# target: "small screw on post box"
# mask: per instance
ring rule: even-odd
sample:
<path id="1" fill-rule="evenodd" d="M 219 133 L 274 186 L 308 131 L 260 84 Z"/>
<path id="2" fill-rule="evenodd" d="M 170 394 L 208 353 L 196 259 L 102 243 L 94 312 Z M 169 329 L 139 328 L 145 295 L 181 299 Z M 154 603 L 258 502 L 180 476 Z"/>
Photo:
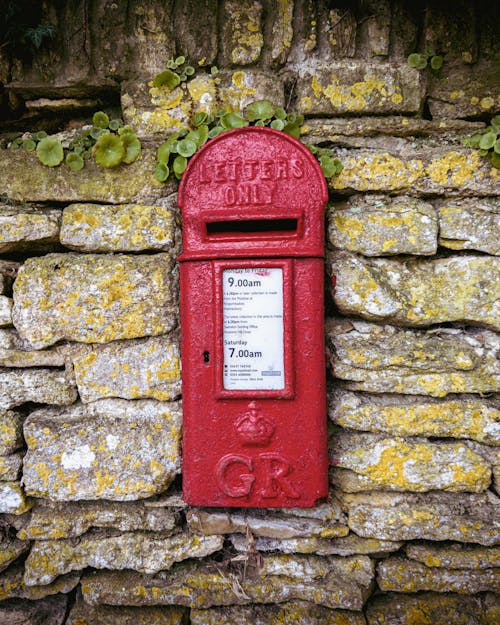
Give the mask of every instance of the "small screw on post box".
<path id="1" fill-rule="evenodd" d="M 183 216 L 183 251 L 180 261 L 183 380 L 183 498 L 191 505 L 246 507 L 312 507 L 327 498 L 328 482 L 323 306 L 324 209 L 327 199 L 327 186 L 319 165 L 307 148 L 287 134 L 267 128 L 248 127 L 223 133 L 210 141 L 191 159 L 180 184 L 179 201 Z"/>

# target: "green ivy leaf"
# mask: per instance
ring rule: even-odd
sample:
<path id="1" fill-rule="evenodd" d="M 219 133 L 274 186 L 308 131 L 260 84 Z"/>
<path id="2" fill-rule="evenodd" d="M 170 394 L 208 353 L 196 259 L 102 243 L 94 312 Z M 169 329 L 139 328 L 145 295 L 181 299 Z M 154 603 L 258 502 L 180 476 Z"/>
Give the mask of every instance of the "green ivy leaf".
<path id="1" fill-rule="evenodd" d="M 185 139 L 189 139 L 195 142 L 198 149 L 208 140 L 208 136 L 209 130 L 207 124 L 203 124 L 194 130 L 188 133 Z"/>
<path id="2" fill-rule="evenodd" d="M 93 116 L 92 121 L 94 127 L 100 129 L 104 129 L 108 128 L 109 123 L 109 117 L 105 112 L 101 111 L 97 111 Z"/>
<path id="3" fill-rule="evenodd" d="M 283 133 L 284 132 L 289 135 L 296 139 L 300 139 L 300 127 L 297 125 L 288 123 L 283 129 Z"/>
<path id="4" fill-rule="evenodd" d="M 491 126 L 498 132 L 496 133 L 500 132 L 500 115 L 497 115 L 493 117 L 491 121 Z"/>
<path id="5" fill-rule="evenodd" d="M 443 63 L 443 57 L 439 55 L 434 55 L 430 60 L 430 65 L 433 70 L 438 70 L 442 67 Z"/>
<path id="6" fill-rule="evenodd" d="M 218 125 L 214 127 L 209 131 L 209 138 L 212 138 L 220 134 L 226 130 L 226 129 L 221 126 L 218 126 Z"/>
<path id="7" fill-rule="evenodd" d="M 167 141 L 159 145 L 157 152 L 157 159 L 159 163 L 164 164 L 168 163 L 170 157 L 171 151 L 171 144 Z"/>
<path id="8" fill-rule="evenodd" d="M 141 144 L 139 140 L 135 134 L 127 133 L 120 138 L 125 148 L 125 154 L 122 160 L 124 163 L 129 164 L 137 160 L 141 154 Z"/>
<path id="9" fill-rule="evenodd" d="M 491 162 L 492 166 L 498 169 L 500 169 L 500 154 L 493 152 L 491 155 Z"/>
<path id="10" fill-rule="evenodd" d="M 286 124 L 284 120 L 282 119 L 276 119 L 272 121 L 270 125 L 272 129 L 280 130 L 280 131 L 284 129 Z"/>
<path id="11" fill-rule="evenodd" d="M 500 139 L 498 139 L 495 141 L 494 148 L 494 153 L 499 154 L 500 154 Z"/>
<path id="12" fill-rule="evenodd" d="M 179 155 L 174 159 L 173 164 L 173 168 L 174 172 L 177 177 L 183 176 L 182 175 L 186 168 L 187 164 L 187 158 L 181 155 Z"/>
<path id="13" fill-rule="evenodd" d="M 116 131 L 123 126 L 123 122 L 119 119 L 112 119 L 109 123 L 109 128 L 114 131 Z"/>
<path id="14" fill-rule="evenodd" d="M 497 136 L 496 138 L 496 133 L 490 131 L 483 135 L 482 136 L 479 142 L 479 146 L 481 149 L 488 150 L 494 146 Z"/>
<path id="15" fill-rule="evenodd" d="M 193 123 L 196 128 L 207 121 L 208 116 L 206 112 L 201 111 L 195 114 L 194 118 Z"/>
<path id="16" fill-rule="evenodd" d="M 227 130 L 239 128 L 244 127 L 248 125 L 248 121 L 242 117 L 239 113 L 230 112 L 222 116 L 220 120 L 221 126 Z"/>
<path id="17" fill-rule="evenodd" d="M 177 149 L 178 154 L 184 157 L 189 157 L 193 155 L 197 150 L 197 144 L 192 140 L 187 138 L 178 142 Z M 174 170 L 175 172 L 175 167 Z"/>
<path id="18" fill-rule="evenodd" d="M 426 55 L 421 54 L 417 53 L 411 53 L 407 58 L 407 62 L 410 67 L 420 70 L 424 69 L 427 65 L 427 59 Z"/>
<path id="19" fill-rule="evenodd" d="M 27 151 L 30 152 L 34 151 L 36 147 L 36 142 L 31 139 L 27 139 L 22 141 L 22 148 Z"/>
<path id="20" fill-rule="evenodd" d="M 54 167 L 60 164 L 64 158 L 64 153 L 62 145 L 59 139 L 52 137 L 45 137 L 38 143 L 36 151 L 39 159 L 43 164 L 50 167 Z"/>
<path id="21" fill-rule="evenodd" d="M 158 163 L 155 169 L 155 177 L 159 182 L 163 182 L 166 181 L 170 173 L 170 169 L 166 163 Z"/>
<path id="22" fill-rule="evenodd" d="M 118 135 L 110 134 L 103 134 L 97 141 L 93 149 L 93 155 L 98 165 L 105 168 L 111 168 L 120 164 L 125 156 L 125 147 L 121 139 Z"/>
<path id="23" fill-rule="evenodd" d="M 83 157 L 75 152 L 71 152 L 67 154 L 65 161 L 66 165 L 73 171 L 80 171 L 84 166 L 84 161 Z"/>

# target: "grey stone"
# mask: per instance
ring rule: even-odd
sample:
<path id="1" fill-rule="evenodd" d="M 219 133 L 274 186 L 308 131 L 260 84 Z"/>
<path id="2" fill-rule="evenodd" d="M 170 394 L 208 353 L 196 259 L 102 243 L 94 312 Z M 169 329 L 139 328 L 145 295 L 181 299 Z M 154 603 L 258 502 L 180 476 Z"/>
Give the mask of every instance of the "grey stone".
<path id="1" fill-rule="evenodd" d="M 436 331 L 408 330 L 386 325 L 378 325 L 365 322 L 329 321 L 327 325 L 327 338 L 331 361 L 337 379 L 344 380 L 343 385 L 350 390 L 359 390 L 378 393 L 401 393 L 442 397 L 450 393 L 485 393 L 499 390 L 500 369 L 496 355 L 500 345 L 497 335 L 489 330 L 440 328 Z"/>
<path id="2" fill-rule="evenodd" d="M 500 546 L 496 547 L 479 547 L 476 545 L 468 545 L 453 543 L 444 545 L 420 544 L 408 544 L 406 548 L 406 554 L 408 558 L 418 561 L 428 567 L 434 567 L 452 569 L 488 569 L 500 567 Z"/>
<path id="3" fill-rule="evenodd" d="M 406 261 L 383 259 L 367 259 L 342 251 L 331 253 L 329 258 L 331 275 L 335 276 L 334 302 L 342 313 L 361 317 L 371 320 L 383 321 L 410 326 L 423 326 L 446 322 L 461 321 L 479 324 L 496 330 L 500 330 L 500 259 L 482 256 L 456 256 L 434 260 L 412 260 Z"/>
<path id="4" fill-rule="evenodd" d="M 179 397 L 181 392 L 181 367 L 178 341 L 177 337 L 155 337 L 128 341 L 117 341 L 101 346 L 95 345 L 86 353 L 74 359 L 75 377 L 80 397 L 84 403 L 107 397 L 119 397 L 127 399 L 152 398 L 163 401 L 173 400 Z"/>
<path id="5" fill-rule="evenodd" d="M 217 38 L 218 3 L 214 0 L 184 0 L 183 2 L 174 4 L 175 35 L 177 43 L 177 49 L 182 51 L 183 55 L 192 62 L 205 66 L 215 62 L 218 49 Z"/>
<path id="6" fill-rule="evenodd" d="M 80 536 L 92 528 L 108 528 L 124 531 L 142 530 L 152 532 L 160 532 L 165 536 L 178 530 L 179 514 L 175 508 L 147 506 L 148 501 L 127 502 L 99 501 L 67 502 L 56 503 L 45 500 L 38 500 L 32 510 L 28 521 L 18 533 L 18 537 L 24 540 L 53 540 Z"/>
<path id="7" fill-rule="evenodd" d="M 36 601 L 32 601 L 17 599 L 13 599 L 0 603 L 0 622 L 4 625 L 63 625 L 66 615 L 67 599 L 66 595 L 57 595 Z"/>
<path id="8" fill-rule="evenodd" d="M 23 580 L 24 568 L 23 564 L 15 563 L 0 575 L 0 601 L 13 598 L 18 598 L 32 601 L 42 599 L 51 595 L 66 594 L 72 591 L 78 584 L 80 580 L 80 575 L 76 573 L 71 573 L 60 577 L 50 584 L 38 586 L 27 586 Z"/>
<path id="9" fill-rule="evenodd" d="M 0 455 L 5 456 L 18 450 L 23 445 L 24 441 L 22 433 L 22 429 L 23 419 L 21 415 L 13 411 L 4 411 L 0 413 Z"/>
<path id="10" fill-rule="evenodd" d="M 437 249 L 438 224 L 436 211 L 430 203 L 406 196 L 392 198 L 385 196 L 354 196 L 344 203 L 330 205 L 328 212 L 328 240 L 333 247 L 350 250 L 368 256 L 381 256 L 401 254 L 433 255 Z"/>
<path id="11" fill-rule="evenodd" d="M 241 0 L 237 2 L 233 0 L 226 0 L 224 7 L 221 42 L 222 42 L 222 50 L 226 63 L 236 65 L 248 65 L 258 60 L 260 56 L 264 41 L 261 22 L 263 6 L 258 0 Z"/>
<path id="12" fill-rule="evenodd" d="M 147 574 L 157 573 L 170 568 L 174 563 L 191 558 L 201 558 L 221 549 L 223 544 L 223 538 L 219 536 L 200 537 L 189 533 L 182 533 L 169 536 L 138 532 L 107 535 L 101 531 L 94 531 L 81 536 L 78 541 L 71 539 L 40 541 L 34 542 L 25 564 L 24 583 L 28 586 L 44 585 L 49 584 L 59 576 L 74 570 L 80 570 L 88 567 L 117 570 L 130 569 Z"/>
<path id="13" fill-rule="evenodd" d="M 192 608 L 206 608 L 218 605 L 233 605 L 255 603 L 279 603 L 296 600 L 308 600 L 313 595 L 315 603 L 326 607 L 360 611 L 371 589 L 373 578 L 373 562 L 366 556 L 340 558 L 332 557 L 274 555 L 261 557 L 257 569 L 251 561 L 244 566 L 248 576 L 243 576 L 243 565 L 238 569 L 218 562 L 186 563 L 182 567 L 172 568 L 170 572 L 154 577 L 128 572 L 97 573 L 85 577 L 82 588 L 85 601 L 92 605 L 103 603 L 111 605 L 133 603 L 137 605 L 186 605 Z"/>
<path id="14" fill-rule="evenodd" d="M 399 436 L 417 436 L 471 439 L 490 445 L 500 446 L 500 409 L 497 401 L 479 398 L 470 395 L 458 396 L 452 399 L 434 400 L 427 397 L 406 397 L 395 394 L 363 394 L 340 390 L 329 394 L 329 415 L 333 422 L 342 427 L 361 431 L 384 432 Z"/>
<path id="15" fill-rule="evenodd" d="M 59 370 L 36 368 L 31 369 L 27 368 L 18 370 L 4 370 L 0 372 L 0 407 L 6 409 L 21 405 L 26 402 L 33 402 L 60 405 L 67 405 L 73 403 L 77 397 L 76 387 L 69 373 Z"/>
<path id="16" fill-rule="evenodd" d="M 441 202 L 437 208 L 439 216 L 439 245 L 456 250 L 473 249 L 495 255 L 500 255 L 500 203 L 498 199 L 479 198 L 466 200 L 462 199 L 449 199 Z"/>
<path id="17" fill-rule="evenodd" d="M 22 467 L 22 463 L 24 452 L 20 452 L 18 453 L 5 456 L 0 456 L 0 481 L 15 481 L 19 478 Z"/>
<path id="18" fill-rule="evenodd" d="M 0 295 L 0 327 L 12 326 L 12 306 L 13 304 L 12 299 L 3 295 Z"/>
<path id="19" fill-rule="evenodd" d="M 166 491 L 180 468 L 179 446 L 180 442 L 180 408 L 178 404 L 148 400 L 129 401 L 121 399 L 105 399 L 88 404 L 76 404 L 66 409 L 42 409 L 34 412 L 26 419 L 24 427 L 28 450 L 24 460 L 24 482 L 27 493 L 57 501 L 89 499 L 106 499 L 119 501 L 141 499 Z"/>
<path id="20" fill-rule="evenodd" d="M 29 510 L 33 502 L 26 498 L 24 491 L 18 481 L 2 481 L 0 484 L 0 513 L 18 515 L 23 514 Z"/>
<path id="21" fill-rule="evenodd" d="M 176 256 L 180 218 L 174 207 L 176 196 L 175 194 L 166 206 L 159 205 L 131 204 L 109 205 L 87 204 L 72 204 L 66 207 L 63 212 L 60 236 L 61 243 L 70 249 L 94 252 L 120 252 L 154 250 L 170 251 Z"/>
<path id="22" fill-rule="evenodd" d="M 418 562 L 400 558 L 390 558 L 380 563 L 377 568 L 377 581 L 379 588 L 383 591 L 410 592 L 418 592 L 424 590 L 439 592 L 455 592 L 465 594 L 473 594 L 489 591 L 498 593 L 500 589 L 500 568 L 495 568 L 471 570 L 450 569 L 437 567 L 428 567 Z"/>
<path id="23" fill-rule="evenodd" d="M 498 621 L 498 611 L 500 607 L 500 601 L 497 595 L 490 593 L 475 595 L 469 595 L 446 593 L 423 592 L 416 594 L 390 593 L 377 596 L 371 599 L 367 605 L 366 612 L 368 625 L 414 625 L 417 617 L 419 625 L 491 625 L 495 625 Z"/>
<path id="24" fill-rule="evenodd" d="M 341 494 L 349 515 L 349 528 L 359 536 L 393 541 L 422 539 L 431 540 L 448 540 L 469 543 L 478 543 L 486 546 L 500 544 L 500 520 L 499 513 L 500 499 L 490 492 L 478 494 L 434 492 L 422 494 L 406 493 L 372 493 L 359 494 Z"/>
<path id="25" fill-rule="evenodd" d="M 65 338 L 78 341 L 103 343 L 114 340 L 162 334 L 172 329 L 177 324 L 176 291 L 177 283 L 173 260 L 167 253 L 148 256 L 107 255 L 88 254 L 71 254 L 50 254 L 46 256 L 28 259 L 19 272 L 14 287 L 14 305 L 13 320 L 19 334 L 36 348 L 43 348 Z"/>
<path id="26" fill-rule="evenodd" d="M 0 253 L 25 252 L 37 252 L 50 250 L 58 243 L 61 218 L 61 211 L 54 209 L 36 209 L 24 207 L 18 207 L 0 204 Z"/>
<path id="27" fill-rule="evenodd" d="M 330 447 L 330 462 L 333 466 L 348 469 L 360 475 L 368 481 L 362 490 L 371 490 L 371 485 L 388 490 L 423 492 L 434 490 L 482 492 L 488 488 L 491 478 L 491 466 L 479 455 L 473 452 L 464 443 L 433 443 L 421 438 L 393 438 L 379 434 L 344 431 L 337 431 L 331 438 Z M 334 483 L 342 487 L 342 481 Z"/>
<path id="28" fill-rule="evenodd" d="M 3 534 L 0 543 L 0 571 L 5 570 L 9 565 L 30 548 L 30 543 L 16 538 L 10 538 Z"/>

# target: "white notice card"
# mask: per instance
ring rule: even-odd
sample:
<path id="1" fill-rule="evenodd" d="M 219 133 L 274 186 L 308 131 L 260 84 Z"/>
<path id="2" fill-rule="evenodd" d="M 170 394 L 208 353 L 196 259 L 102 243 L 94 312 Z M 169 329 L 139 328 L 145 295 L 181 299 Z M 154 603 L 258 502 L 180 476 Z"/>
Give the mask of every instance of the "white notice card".
<path id="1" fill-rule="evenodd" d="M 223 341 L 224 351 L 223 374 L 223 387 L 228 390 L 284 390 L 283 287 L 283 268 L 236 268 L 223 270 Z"/>

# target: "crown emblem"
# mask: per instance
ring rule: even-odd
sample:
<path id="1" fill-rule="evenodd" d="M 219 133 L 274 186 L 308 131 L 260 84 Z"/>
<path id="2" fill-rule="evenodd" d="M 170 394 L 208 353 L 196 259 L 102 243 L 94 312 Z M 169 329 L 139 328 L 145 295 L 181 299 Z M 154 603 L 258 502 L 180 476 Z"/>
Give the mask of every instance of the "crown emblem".
<path id="1" fill-rule="evenodd" d="M 263 415 L 261 410 L 258 409 L 255 402 L 249 403 L 249 410 L 239 417 L 237 419 L 235 423 L 236 430 L 239 438 L 244 445 L 261 446 L 267 445 L 270 441 L 274 433 L 275 429 L 274 423 Z"/>

